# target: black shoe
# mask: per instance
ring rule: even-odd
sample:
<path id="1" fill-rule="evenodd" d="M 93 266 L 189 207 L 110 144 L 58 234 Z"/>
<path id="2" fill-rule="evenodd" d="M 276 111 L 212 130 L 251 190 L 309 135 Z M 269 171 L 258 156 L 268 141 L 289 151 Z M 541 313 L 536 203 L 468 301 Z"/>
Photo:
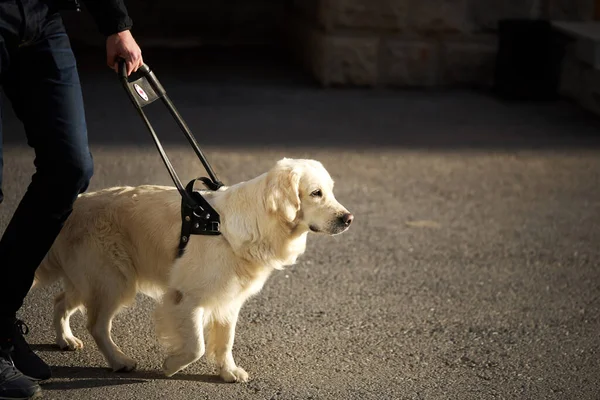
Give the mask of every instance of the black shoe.
<path id="1" fill-rule="evenodd" d="M 15 321 L 12 340 L 11 342 L 12 348 L 10 352 L 10 356 L 16 368 L 20 371 L 27 377 L 35 381 L 43 381 L 49 379 L 51 376 L 51 370 L 49 366 L 33 352 L 22 335 L 29 333 L 29 329 L 25 323 L 19 319 Z"/>
<path id="2" fill-rule="evenodd" d="M 6 400 L 27 399 L 33 399 L 39 397 L 41 394 L 41 389 L 39 385 L 25 376 L 18 370 L 15 367 L 8 352 L 0 349 L 0 399 Z"/>

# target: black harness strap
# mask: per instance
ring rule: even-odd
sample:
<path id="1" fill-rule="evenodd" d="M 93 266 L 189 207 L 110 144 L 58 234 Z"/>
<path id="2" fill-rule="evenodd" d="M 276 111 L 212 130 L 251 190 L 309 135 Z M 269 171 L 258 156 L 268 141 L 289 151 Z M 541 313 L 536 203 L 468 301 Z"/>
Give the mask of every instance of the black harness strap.
<path id="1" fill-rule="evenodd" d="M 191 205 L 184 196 L 182 199 L 182 205 L 181 209 L 182 223 L 181 235 L 177 253 L 177 258 L 182 256 L 189 241 L 191 235 L 195 234 L 204 235 L 220 235 L 220 216 L 214 209 L 198 191 L 193 191 L 194 184 L 197 180 L 201 180 L 206 185 L 213 190 L 218 190 L 221 185 L 216 184 L 207 178 L 201 177 L 190 181 L 186 186 L 185 191 L 194 201 Z"/>

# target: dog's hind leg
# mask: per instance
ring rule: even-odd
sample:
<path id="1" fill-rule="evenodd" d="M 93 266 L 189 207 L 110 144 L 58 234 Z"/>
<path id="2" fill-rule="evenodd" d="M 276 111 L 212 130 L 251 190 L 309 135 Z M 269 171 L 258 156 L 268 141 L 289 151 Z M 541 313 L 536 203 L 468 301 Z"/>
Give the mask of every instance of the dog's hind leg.
<path id="1" fill-rule="evenodd" d="M 177 291 L 171 291 L 164 296 L 162 302 L 156 307 L 156 328 L 160 341 L 167 349 L 167 356 L 163 364 L 163 371 L 166 376 L 171 376 L 201 358 L 205 351 L 203 329 L 204 309 L 196 305 L 193 301 Z"/>
<path id="2" fill-rule="evenodd" d="M 118 346 L 114 342 L 111 337 L 112 321 L 118 310 L 121 304 L 123 304 L 122 299 L 116 297 L 112 298 L 105 296 L 99 301 L 92 300 L 85 304 L 88 312 L 88 319 L 87 328 L 94 339 L 99 349 L 109 364 L 113 371 L 128 372 L 134 370 L 137 365 L 136 361 L 124 354 Z"/>
<path id="3" fill-rule="evenodd" d="M 236 366 L 232 353 L 232 349 L 234 343 L 235 329 L 238 316 L 238 311 L 234 311 L 229 315 L 224 316 L 220 318 L 215 316 L 209 323 L 207 333 L 207 341 L 208 355 L 215 360 L 221 377 L 226 382 L 248 382 L 248 374 L 243 368 Z"/>
<path id="4" fill-rule="evenodd" d="M 56 341 L 59 347 L 63 350 L 74 350 L 83 348 L 83 342 L 73 335 L 70 326 L 70 317 L 77 309 L 81 304 L 80 298 L 79 300 L 76 294 L 67 289 L 56 296 L 54 307 L 54 325 L 56 332 Z"/>

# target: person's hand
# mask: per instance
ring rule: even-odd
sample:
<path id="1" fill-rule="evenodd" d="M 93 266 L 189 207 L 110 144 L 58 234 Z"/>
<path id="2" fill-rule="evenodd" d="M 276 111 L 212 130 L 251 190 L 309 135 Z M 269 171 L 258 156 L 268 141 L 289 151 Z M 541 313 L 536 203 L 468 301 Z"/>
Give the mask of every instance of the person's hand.
<path id="1" fill-rule="evenodd" d="M 119 59 L 122 58 L 126 61 L 127 76 L 134 72 L 143 65 L 141 50 L 129 30 L 127 30 L 109 36 L 106 41 L 107 65 L 118 73 L 118 67 Z"/>

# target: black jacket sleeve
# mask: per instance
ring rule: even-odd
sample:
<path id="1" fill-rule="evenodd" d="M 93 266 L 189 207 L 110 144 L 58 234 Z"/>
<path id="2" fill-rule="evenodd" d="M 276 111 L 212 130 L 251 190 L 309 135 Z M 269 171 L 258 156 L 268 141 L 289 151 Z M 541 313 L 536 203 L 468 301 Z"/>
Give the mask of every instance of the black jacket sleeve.
<path id="1" fill-rule="evenodd" d="M 96 23 L 100 32 L 105 36 L 109 36 L 116 33 L 130 29 L 134 25 L 129 15 L 123 0 L 82 0 L 89 11 Z"/>

